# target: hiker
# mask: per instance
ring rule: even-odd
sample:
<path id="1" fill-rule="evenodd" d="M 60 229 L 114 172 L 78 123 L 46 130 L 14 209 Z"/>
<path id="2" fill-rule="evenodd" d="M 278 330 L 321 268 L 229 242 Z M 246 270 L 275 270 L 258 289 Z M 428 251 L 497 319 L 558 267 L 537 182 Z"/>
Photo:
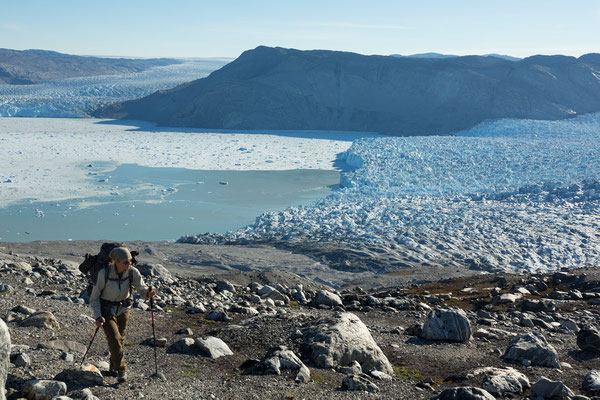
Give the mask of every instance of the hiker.
<path id="1" fill-rule="evenodd" d="M 124 357 L 124 345 L 127 324 L 133 302 L 133 286 L 143 298 L 149 299 L 155 296 L 155 290 L 146 286 L 139 271 L 132 264 L 132 254 L 126 247 L 116 247 L 109 252 L 110 263 L 106 268 L 102 268 L 98 273 L 97 282 L 92 291 L 90 298 L 90 304 L 93 310 L 97 327 L 103 327 L 107 340 L 110 352 L 110 368 L 109 373 L 113 376 L 117 376 L 120 383 L 125 382 L 127 378 L 126 365 Z"/>

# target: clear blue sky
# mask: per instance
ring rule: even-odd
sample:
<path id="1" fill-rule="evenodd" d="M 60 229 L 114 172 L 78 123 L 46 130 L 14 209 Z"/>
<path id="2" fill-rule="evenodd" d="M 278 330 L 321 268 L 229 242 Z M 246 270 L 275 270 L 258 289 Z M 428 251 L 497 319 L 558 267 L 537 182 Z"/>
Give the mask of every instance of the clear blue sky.
<path id="1" fill-rule="evenodd" d="M 501 53 L 521 57 L 537 54 L 561 54 L 578 56 L 590 52 L 600 52 L 600 0 L 437 0 L 433 1 L 399 0 L 299 0 L 170 0 L 3 0 L 0 16 L 0 47 L 15 49 L 44 49 L 74 54 L 155 57 L 236 57 L 245 50 L 261 45 L 288 47 L 300 49 L 324 49 L 350 51 L 365 54 L 410 54 L 428 52 L 464 55 L 469 54 Z"/>

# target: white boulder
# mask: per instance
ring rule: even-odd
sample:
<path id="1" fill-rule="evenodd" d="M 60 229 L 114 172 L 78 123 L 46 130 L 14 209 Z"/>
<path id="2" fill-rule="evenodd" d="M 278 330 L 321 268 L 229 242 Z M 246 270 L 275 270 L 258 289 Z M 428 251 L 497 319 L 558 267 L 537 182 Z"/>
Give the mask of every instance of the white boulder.
<path id="1" fill-rule="evenodd" d="M 340 312 L 331 317 L 322 319 L 303 329 L 304 343 L 302 347 L 309 358 L 317 367 L 326 368 L 337 368 L 351 365 L 355 361 L 360 363 L 363 371 L 377 370 L 392 375 L 394 369 L 383 352 L 374 340 L 365 324 L 354 314 L 346 312 Z"/>
<path id="2" fill-rule="evenodd" d="M 503 357 L 505 361 L 511 361 L 521 364 L 529 362 L 534 366 L 538 366 L 556 368 L 560 368 L 558 355 L 554 347 L 549 344 L 543 335 L 536 333 L 529 333 L 522 335 L 517 335 L 511 340 Z"/>
<path id="3" fill-rule="evenodd" d="M 423 325 L 421 337 L 428 340 L 445 340 L 457 342 L 467 342 L 471 336 L 471 328 L 470 323 L 464 311 L 460 309 L 445 309 L 441 310 L 434 310 L 429 313 Z"/>
<path id="4" fill-rule="evenodd" d="M 195 339 L 194 346 L 202 353 L 211 358 L 215 359 L 224 356 L 233 355 L 233 353 L 225 342 L 218 338 L 210 336 L 206 338 L 199 338 Z"/>
<path id="5" fill-rule="evenodd" d="M 7 326 L 4 321 L 0 318 L 0 400 L 5 400 L 5 385 L 7 377 L 10 355 L 11 343 L 10 338 L 10 334 Z"/>

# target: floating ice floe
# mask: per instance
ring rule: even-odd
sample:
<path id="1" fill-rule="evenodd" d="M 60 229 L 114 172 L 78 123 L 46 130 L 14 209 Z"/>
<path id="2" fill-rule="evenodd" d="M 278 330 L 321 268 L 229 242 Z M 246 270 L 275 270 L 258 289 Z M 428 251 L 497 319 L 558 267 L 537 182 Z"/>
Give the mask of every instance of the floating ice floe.
<path id="1" fill-rule="evenodd" d="M 153 124 L 139 121 L 118 121 L 91 119 L 28 118 L 0 118 L 0 141 L 2 148 L 10 150 L 0 160 L 1 181 L 11 178 L 10 190 L 0 190 L 0 207 L 28 199 L 42 199 L 48 201 L 109 195 L 113 186 L 101 187 L 111 181 L 109 174 L 117 165 L 134 162 L 139 165 L 149 167 L 171 167 L 198 170 L 248 170 L 335 169 L 336 155 L 348 149 L 354 139 L 365 136 L 365 133 L 347 132 L 234 132 L 226 131 L 214 132 L 198 129 L 157 127 Z M 234 138 L 244 143 L 245 147 L 254 149 L 252 155 L 243 155 L 225 145 Z M 89 148 L 94 148 L 93 159 L 90 158 Z M 285 143 L 287 149 L 281 150 L 281 143 Z M 93 170 L 85 167 L 90 164 L 95 166 Z M 311 150 L 306 155 L 300 152 L 306 150 Z M 264 163 L 269 158 L 274 163 Z M 276 137 L 280 144 L 273 144 Z M 107 147 L 106 143 L 115 143 Z"/>

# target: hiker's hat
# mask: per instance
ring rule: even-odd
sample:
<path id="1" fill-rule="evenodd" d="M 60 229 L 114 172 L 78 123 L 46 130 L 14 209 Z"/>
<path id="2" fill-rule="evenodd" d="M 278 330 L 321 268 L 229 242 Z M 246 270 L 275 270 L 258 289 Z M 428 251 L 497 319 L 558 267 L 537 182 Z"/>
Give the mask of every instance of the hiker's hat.
<path id="1" fill-rule="evenodd" d="M 112 261 L 116 263 L 126 259 L 128 260 L 132 258 L 130 251 L 127 248 L 123 247 L 117 247 L 110 251 L 109 257 Z"/>

